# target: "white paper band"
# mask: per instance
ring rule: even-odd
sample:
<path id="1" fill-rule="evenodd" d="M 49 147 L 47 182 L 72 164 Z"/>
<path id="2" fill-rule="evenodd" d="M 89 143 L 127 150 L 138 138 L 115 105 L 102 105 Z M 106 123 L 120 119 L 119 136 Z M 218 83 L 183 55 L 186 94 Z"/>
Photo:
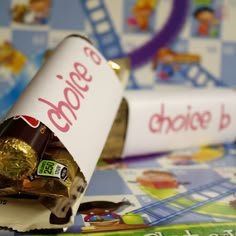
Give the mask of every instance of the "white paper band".
<path id="1" fill-rule="evenodd" d="M 236 94 L 233 90 L 220 88 L 194 89 L 187 88 L 186 90 L 156 91 L 126 91 L 125 96 L 129 105 L 129 114 L 128 127 L 125 146 L 123 152 L 123 156 L 130 156 L 153 153 L 210 144 L 214 144 L 233 141 L 236 137 Z"/>
<path id="2" fill-rule="evenodd" d="M 107 137 L 110 128 L 122 97 L 122 89 L 118 79 L 112 69 L 108 66 L 107 62 L 97 50 L 88 42 L 82 38 L 73 36 L 65 39 L 57 48 L 53 54 L 32 81 L 7 115 L 8 118 L 17 115 L 26 115 L 31 116 L 41 121 L 51 129 L 67 148 L 77 162 L 87 181 L 89 181 L 91 177 Z"/>

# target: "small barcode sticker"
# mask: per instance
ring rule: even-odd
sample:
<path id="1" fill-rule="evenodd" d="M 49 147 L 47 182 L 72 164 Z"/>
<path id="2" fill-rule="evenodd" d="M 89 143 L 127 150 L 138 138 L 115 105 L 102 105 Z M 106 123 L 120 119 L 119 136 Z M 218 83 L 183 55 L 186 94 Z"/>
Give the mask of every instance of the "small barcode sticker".
<path id="1" fill-rule="evenodd" d="M 50 160 L 41 160 L 39 164 L 37 170 L 37 175 L 42 176 L 54 177 L 57 178 L 65 180 L 67 177 L 68 168 L 66 166 L 54 161 Z"/>

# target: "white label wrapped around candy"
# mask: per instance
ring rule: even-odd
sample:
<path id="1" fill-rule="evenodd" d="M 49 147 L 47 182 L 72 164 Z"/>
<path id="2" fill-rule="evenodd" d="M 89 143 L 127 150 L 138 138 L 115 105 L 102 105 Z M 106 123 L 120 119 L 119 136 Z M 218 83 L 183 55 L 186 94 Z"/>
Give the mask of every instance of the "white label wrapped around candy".
<path id="1" fill-rule="evenodd" d="M 77 162 L 87 181 L 90 179 L 114 118 L 122 96 L 122 89 L 119 81 L 115 74 L 101 54 L 86 40 L 79 37 L 68 37 L 60 44 L 53 54 L 31 82 L 19 99 L 11 111 L 7 115 L 8 118 L 16 115 L 25 115 L 33 117 L 39 120 L 52 130 L 65 146 Z"/>
<path id="2" fill-rule="evenodd" d="M 226 88 L 181 88 L 183 89 L 171 90 L 165 89 L 154 91 L 126 91 L 124 95 L 128 103 L 129 112 L 126 139 L 123 152 L 123 156 L 130 156 L 154 153 L 184 148 L 197 147 L 202 145 L 215 144 L 234 141 L 236 138 L 236 93 L 232 89 Z"/>
<path id="3" fill-rule="evenodd" d="M 122 87 L 119 80 L 102 55 L 86 40 L 82 37 L 74 36 L 70 36 L 61 42 L 54 52 L 32 80 L 5 118 L 24 119 L 30 126 L 34 126 L 41 122 L 48 127 L 63 144 L 77 163 L 87 183 L 89 182 L 101 153 L 122 98 Z M 73 217 L 77 211 L 85 185 L 83 178 L 76 176 L 71 187 L 72 193 L 68 199 L 60 198 L 54 210 L 67 213 L 71 203 L 73 203 L 71 213 L 66 221 L 57 225 L 54 220 L 52 212 L 47 207 L 43 205 L 36 199 L 24 199 L 4 198 L 7 204 L 0 206 L 0 226 L 12 228 L 21 231 L 27 231 L 32 229 L 51 228 L 58 228 L 67 227 L 73 223 Z M 39 163 L 37 175 L 63 179 L 67 177 L 67 167 L 48 160 Z M 20 216 L 16 212 L 21 212 Z"/>

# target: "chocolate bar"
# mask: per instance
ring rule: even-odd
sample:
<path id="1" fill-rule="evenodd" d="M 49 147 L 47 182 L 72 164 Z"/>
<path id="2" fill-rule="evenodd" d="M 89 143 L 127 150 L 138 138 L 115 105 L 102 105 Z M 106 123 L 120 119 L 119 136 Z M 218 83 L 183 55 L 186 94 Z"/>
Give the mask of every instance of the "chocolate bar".
<path id="1" fill-rule="evenodd" d="M 31 179 L 29 178 L 24 179 L 22 187 L 21 186 L 20 192 L 31 194 L 34 194 L 39 196 L 56 197 L 69 197 L 70 189 L 75 178 L 78 174 L 80 172 L 79 168 L 77 164 L 69 153 L 65 148 L 47 148 L 45 154 L 41 159 L 34 174 Z"/>
<path id="2" fill-rule="evenodd" d="M 65 201 L 68 202 L 71 197 L 72 186 L 76 186 L 77 190 L 80 186 L 81 182 L 84 190 L 85 186 L 85 180 L 81 173 L 77 164 L 69 153 L 59 140 L 47 127 L 37 120 L 31 117 L 25 116 L 19 116 L 5 121 L 0 127 L 0 149 L 1 158 L 0 181 L 0 196 L 12 196 L 16 197 L 19 192 L 18 199 L 22 196 L 38 196 L 43 204 L 52 209 L 57 208 L 53 211 L 55 216 L 62 216 L 61 211 L 58 210 L 57 202 Z M 54 143 L 55 141 L 60 143 L 60 147 L 51 147 L 50 143 Z M 51 199 L 49 200 L 45 201 L 45 199 Z M 51 206 L 53 202 L 53 208 Z"/>
<path id="3" fill-rule="evenodd" d="M 101 154 L 101 158 L 104 159 L 108 158 L 112 158 L 116 159 L 121 157 L 122 155 L 123 148 L 125 144 L 126 135 L 128 122 L 128 104 L 126 100 L 122 98 L 122 101 L 120 105 L 116 116 L 107 139 L 105 145 Z"/>
<path id="4" fill-rule="evenodd" d="M 30 229 L 68 227 L 73 221 L 73 216 L 77 210 L 84 191 L 91 178 L 98 159 L 107 137 L 122 97 L 122 87 L 119 80 L 105 58 L 97 51 L 85 37 L 78 35 L 72 35 L 65 38 L 52 53 L 5 117 L 5 121 L 1 126 L 0 138 L 1 142 L 0 149 L 0 195 L 7 199 L 7 204 L 1 209 L 0 226 L 13 228 L 19 231 L 25 231 Z M 39 124 L 28 122 L 34 126 L 32 131 L 15 125 L 25 117 L 35 117 Z M 23 218 L 15 213 L 19 211 L 23 212 Z M 99 106 L 99 113 L 94 107 Z"/>
<path id="5" fill-rule="evenodd" d="M 235 129 L 236 131 L 236 123 L 232 121 L 236 120 L 236 112 L 235 108 L 236 102 L 236 92 L 229 88 L 179 88 L 174 88 L 162 87 L 161 89 L 153 90 L 142 90 L 126 91 L 115 120 L 111 129 L 102 153 L 101 158 L 105 159 L 130 157 L 131 156 L 149 155 L 161 152 L 213 144 L 220 144 L 226 142 L 233 142 L 236 138 Z"/>
<path id="6" fill-rule="evenodd" d="M 18 117 L 14 117 L 5 121 L 1 126 L 0 129 L 0 176 L 13 180 L 21 180 L 26 178 L 35 172 L 36 167 L 40 159 L 43 154 L 47 144 L 52 134 L 52 132 L 43 124 L 37 120 L 30 117 L 24 116 L 20 116 Z"/>

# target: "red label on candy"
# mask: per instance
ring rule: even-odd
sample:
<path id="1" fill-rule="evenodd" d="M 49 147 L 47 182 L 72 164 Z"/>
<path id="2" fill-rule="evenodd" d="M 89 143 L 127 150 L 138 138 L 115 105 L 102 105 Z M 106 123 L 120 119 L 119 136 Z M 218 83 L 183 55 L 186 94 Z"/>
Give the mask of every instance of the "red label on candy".
<path id="1" fill-rule="evenodd" d="M 28 116 L 24 116 L 20 115 L 21 116 L 16 116 L 12 119 L 20 119 L 20 118 L 24 120 L 27 124 L 34 128 L 37 128 L 39 126 L 40 122 L 40 121 L 32 117 Z"/>

